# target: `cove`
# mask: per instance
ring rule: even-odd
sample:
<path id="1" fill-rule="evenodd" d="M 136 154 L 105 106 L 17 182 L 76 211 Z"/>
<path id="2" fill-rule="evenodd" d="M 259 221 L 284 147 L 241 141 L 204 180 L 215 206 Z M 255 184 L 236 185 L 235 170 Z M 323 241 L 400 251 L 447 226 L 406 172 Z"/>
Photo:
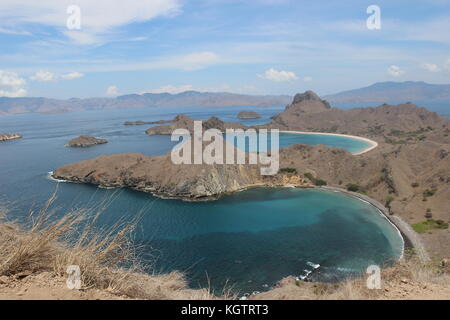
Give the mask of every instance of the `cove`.
<path id="1" fill-rule="evenodd" d="M 191 287 L 210 287 L 218 292 L 228 285 L 240 292 L 262 291 L 289 275 L 304 275 L 306 271 L 311 270 L 311 264 L 321 264 L 319 268 L 310 274 L 309 280 L 315 281 L 334 282 L 363 275 L 368 265 L 386 266 L 399 259 L 403 251 L 403 240 L 396 229 L 372 206 L 355 198 L 339 193 L 316 189 L 274 188 L 255 188 L 222 197 L 217 201 L 195 202 L 186 202 L 178 200 L 163 200 L 155 198 L 140 222 L 136 238 L 137 244 L 143 248 L 143 258 L 159 272 L 181 271 L 185 273 Z M 134 214 L 124 215 L 125 210 L 136 212 L 141 204 L 149 200 L 149 196 L 138 192 L 123 190 L 113 211 L 108 209 L 101 222 L 104 226 L 125 217 L 132 219 Z M 110 190 L 99 190 L 106 193 Z"/>

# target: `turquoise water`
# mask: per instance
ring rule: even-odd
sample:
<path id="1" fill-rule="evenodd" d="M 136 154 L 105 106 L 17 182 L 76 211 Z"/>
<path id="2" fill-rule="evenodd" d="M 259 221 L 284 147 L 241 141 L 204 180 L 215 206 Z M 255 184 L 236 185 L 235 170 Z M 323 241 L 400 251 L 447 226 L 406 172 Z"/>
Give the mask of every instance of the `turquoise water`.
<path id="1" fill-rule="evenodd" d="M 288 275 L 303 275 L 308 261 L 321 264 L 320 268 L 310 275 L 312 280 L 335 281 L 364 272 L 366 266 L 373 263 L 383 264 L 399 257 L 402 249 L 402 241 L 397 232 L 373 207 L 359 200 L 335 193 L 318 190 L 303 190 L 287 188 L 256 188 L 223 197 L 217 201 L 192 203 L 175 200 L 163 200 L 150 195 L 125 189 L 107 190 L 88 185 L 54 182 L 48 178 L 48 172 L 62 165 L 95 157 L 104 154 L 139 152 L 149 155 L 159 155 L 170 151 L 175 143 L 165 136 L 147 136 L 144 132 L 148 126 L 122 126 L 123 121 L 171 119 L 175 115 L 183 112 L 197 119 L 205 119 L 212 115 L 231 121 L 238 121 L 235 117 L 241 108 L 172 108 L 163 109 L 98 111 L 53 115 L 25 115 L 0 117 L 0 132 L 18 132 L 24 135 L 23 139 L 0 143 L 0 200 L 14 202 L 10 216 L 19 219 L 28 213 L 29 207 L 40 207 L 58 187 L 58 199 L 55 204 L 61 214 L 73 207 L 93 207 L 103 201 L 110 203 L 99 223 L 100 227 L 111 225 L 120 219 L 127 222 L 142 213 L 134 241 L 143 247 L 142 258 L 159 271 L 181 270 L 187 274 L 191 287 L 206 286 L 209 280 L 213 288 L 220 290 L 227 282 L 242 292 L 262 290 Z M 286 134 L 281 137 L 281 146 L 299 142 L 323 144 L 346 144 L 349 151 L 354 145 L 353 139 L 337 142 L 336 137 L 318 136 L 306 136 Z M 83 149 L 63 147 L 68 140 L 81 134 L 92 135 L 109 139 L 108 144 Z M 263 123 L 282 108 L 255 108 L 263 117 Z M 260 122 L 245 121 L 248 125 Z"/>

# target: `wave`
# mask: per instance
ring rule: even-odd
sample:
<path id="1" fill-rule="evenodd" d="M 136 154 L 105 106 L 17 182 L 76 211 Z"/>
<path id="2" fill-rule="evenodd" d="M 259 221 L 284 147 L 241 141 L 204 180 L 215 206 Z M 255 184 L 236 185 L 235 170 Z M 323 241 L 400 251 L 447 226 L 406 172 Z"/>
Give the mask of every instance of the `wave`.
<path id="1" fill-rule="evenodd" d="M 47 179 L 52 180 L 50 181 L 60 182 L 65 183 L 63 182 L 68 182 L 67 180 L 59 179 L 54 178 L 53 175 L 53 171 L 51 171 L 47 173 Z"/>

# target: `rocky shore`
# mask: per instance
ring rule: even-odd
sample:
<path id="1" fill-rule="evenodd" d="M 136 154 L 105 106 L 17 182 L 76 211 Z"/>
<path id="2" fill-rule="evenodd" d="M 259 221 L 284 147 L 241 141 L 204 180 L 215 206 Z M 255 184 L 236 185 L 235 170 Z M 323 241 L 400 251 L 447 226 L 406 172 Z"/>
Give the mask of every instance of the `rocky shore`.
<path id="1" fill-rule="evenodd" d="M 22 135 L 18 134 L 0 134 L 0 141 L 5 141 L 9 140 L 18 139 L 22 138 Z"/>

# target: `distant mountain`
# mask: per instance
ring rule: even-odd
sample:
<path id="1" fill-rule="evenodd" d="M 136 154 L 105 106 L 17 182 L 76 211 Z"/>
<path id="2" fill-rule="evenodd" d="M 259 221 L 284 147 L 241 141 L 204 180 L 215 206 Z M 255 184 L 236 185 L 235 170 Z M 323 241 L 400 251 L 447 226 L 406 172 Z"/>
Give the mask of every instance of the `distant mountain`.
<path id="1" fill-rule="evenodd" d="M 74 98 L 66 100 L 43 98 L 16 98 L 0 97 L 0 114 L 39 113 L 57 113 L 75 111 L 101 109 L 138 108 L 159 107 L 186 107 L 191 106 L 212 107 L 235 106 L 247 106 L 251 105 L 260 106 L 270 106 L 284 104 L 288 104 L 293 97 L 280 95 L 281 96 L 248 95 L 228 93 L 211 93 L 191 91 L 187 91 L 177 94 L 162 93 L 158 94 L 146 93 L 141 95 L 137 94 L 132 94 L 120 96 L 116 98 L 94 98 L 80 99 Z"/>
<path id="2" fill-rule="evenodd" d="M 367 87 L 342 92 L 324 97 L 327 100 L 331 102 L 379 102 L 402 101 L 435 100 L 450 100 L 450 85 L 432 84 L 421 82 L 406 81 L 408 82 L 386 82 L 376 83 Z"/>

